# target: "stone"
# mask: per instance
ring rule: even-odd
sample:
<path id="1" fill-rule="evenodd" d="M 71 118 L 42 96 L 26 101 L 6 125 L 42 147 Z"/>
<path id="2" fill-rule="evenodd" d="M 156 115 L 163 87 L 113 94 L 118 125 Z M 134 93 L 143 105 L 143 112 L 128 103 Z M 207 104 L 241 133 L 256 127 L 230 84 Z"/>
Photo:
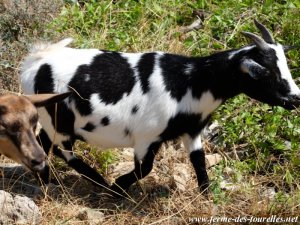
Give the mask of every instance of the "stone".
<path id="1" fill-rule="evenodd" d="M 235 172 L 234 171 L 233 169 L 227 166 L 227 168 L 226 166 L 223 170 L 223 174 L 225 178 L 229 178 L 233 176 Z"/>
<path id="2" fill-rule="evenodd" d="M 228 182 L 225 180 L 224 180 L 220 182 L 220 187 L 222 190 L 233 191 L 238 190 L 240 187 L 239 186 L 234 184 L 235 183 Z"/>
<path id="3" fill-rule="evenodd" d="M 116 178 L 120 176 L 128 173 L 134 169 L 134 162 L 132 161 L 128 162 L 118 162 L 120 163 L 110 165 L 108 169 L 108 173 L 110 177 Z"/>
<path id="4" fill-rule="evenodd" d="M 172 178 L 173 178 L 172 183 L 177 189 L 181 191 L 185 191 L 189 180 L 191 179 L 191 173 L 190 169 L 188 165 L 183 163 L 175 163 L 174 165 L 174 169 Z"/>
<path id="5" fill-rule="evenodd" d="M 82 221 L 86 222 L 90 225 L 95 225 L 103 223 L 104 219 L 104 213 L 98 210 L 93 209 L 86 207 L 81 210 L 80 211 L 76 217 Z"/>
<path id="6" fill-rule="evenodd" d="M 38 207 L 36 205 L 30 198 L 23 196 L 18 195 L 14 196 L 9 193 L 2 190 L 0 190 L 0 223 L 1 225 L 16 224 L 40 224 L 42 217 L 41 219 L 41 214 Z"/>
<path id="7" fill-rule="evenodd" d="M 264 200 L 266 197 L 267 199 L 272 200 L 275 198 L 276 192 L 274 187 L 270 187 L 266 189 L 262 192 L 261 196 Z"/>
<path id="8" fill-rule="evenodd" d="M 221 162 L 222 160 L 222 156 L 220 154 L 216 153 L 214 154 L 207 155 L 205 156 L 206 162 L 206 167 L 209 168 Z"/>

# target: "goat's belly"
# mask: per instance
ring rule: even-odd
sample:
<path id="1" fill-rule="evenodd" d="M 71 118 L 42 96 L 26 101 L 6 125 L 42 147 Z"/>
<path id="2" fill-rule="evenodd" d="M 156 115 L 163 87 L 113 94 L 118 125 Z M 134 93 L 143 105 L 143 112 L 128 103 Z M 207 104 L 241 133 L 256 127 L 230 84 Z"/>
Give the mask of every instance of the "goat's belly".
<path id="1" fill-rule="evenodd" d="M 105 148 L 124 147 L 133 147 L 134 143 L 134 142 L 129 132 L 131 131 L 124 131 L 108 129 L 98 128 L 96 129 L 92 132 L 87 131 L 81 128 L 77 128 L 75 132 L 83 138 L 85 142 L 89 143 L 89 144 Z"/>

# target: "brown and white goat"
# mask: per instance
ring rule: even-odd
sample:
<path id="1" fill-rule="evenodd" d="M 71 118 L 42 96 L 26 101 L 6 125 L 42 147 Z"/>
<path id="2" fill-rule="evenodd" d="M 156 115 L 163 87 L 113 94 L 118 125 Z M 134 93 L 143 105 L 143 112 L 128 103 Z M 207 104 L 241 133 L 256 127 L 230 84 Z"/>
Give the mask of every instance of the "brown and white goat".
<path id="1" fill-rule="evenodd" d="M 38 115 L 36 107 L 42 107 L 59 102 L 69 96 L 70 93 L 65 93 L 61 94 L 40 94 L 24 96 L 19 96 L 11 94 L 0 96 L 0 153 L 19 163 L 24 165 L 27 168 L 34 172 L 38 172 L 44 169 L 45 165 L 46 155 L 38 143 L 35 136 L 38 119 Z"/>

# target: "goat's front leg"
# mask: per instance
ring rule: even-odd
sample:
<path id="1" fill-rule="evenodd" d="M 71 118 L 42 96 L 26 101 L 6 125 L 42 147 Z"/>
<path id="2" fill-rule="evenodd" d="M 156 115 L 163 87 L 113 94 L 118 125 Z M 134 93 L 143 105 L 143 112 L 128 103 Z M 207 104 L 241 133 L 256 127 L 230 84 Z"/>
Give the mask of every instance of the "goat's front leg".
<path id="1" fill-rule="evenodd" d="M 102 187 L 104 186 L 106 187 L 108 186 L 105 180 L 98 172 L 83 161 L 75 156 L 72 150 L 73 144 L 73 142 L 69 141 L 65 141 L 67 142 L 63 142 L 64 148 L 68 150 L 64 151 L 61 151 L 55 144 L 53 147 L 53 153 L 57 156 L 63 159 L 68 165 L 74 169 L 79 173 L 86 179 L 90 181 L 94 184 L 98 185 Z M 44 130 L 41 130 L 39 137 L 42 146 L 47 154 L 49 153 L 49 149 L 51 148 L 52 143 L 48 136 Z M 47 184 L 49 183 L 49 175 L 50 173 L 48 165 L 45 168 L 40 174 L 41 179 Z"/>
<path id="2" fill-rule="evenodd" d="M 161 144 L 160 142 L 152 142 L 154 143 L 150 144 L 148 148 L 144 157 L 142 157 L 140 153 L 143 147 L 144 148 L 148 145 L 143 145 L 139 147 L 135 146 L 135 156 L 134 158 L 135 166 L 134 170 L 133 170 L 127 174 L 123 175 L 116 179 L 115 183 L 110 188 L 115 195 L 118 194 L 122 195 L 123 193 L 126 196 L 125 192 L 132 184 L 148 175 L 151 171 L 153 167 L 153 163 L 155 156 L 160 148 Z"/>
<path id="3" fill-rule="evenodd" d="M 205 154 L 201 141 L 201 139 L 200 135 L 195 136 L 197 137 L 192 137 L 188 135 L 183 136 L 183 141 L 185 146 L 188 150 L 190 155 L 190 160 L 196 173 L 198 184 L 201 192 L 203 192 L 207 195 L 209 184 L 209 180 L 206 169 Z"/>

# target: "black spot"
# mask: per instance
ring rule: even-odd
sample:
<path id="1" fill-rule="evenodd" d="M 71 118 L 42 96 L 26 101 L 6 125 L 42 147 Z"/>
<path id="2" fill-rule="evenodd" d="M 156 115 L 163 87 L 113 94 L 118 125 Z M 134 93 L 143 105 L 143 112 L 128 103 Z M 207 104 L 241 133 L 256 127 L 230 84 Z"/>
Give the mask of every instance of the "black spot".
<path id="1" fill-rule="evenodd" d="M 152 73 L 153 73 L 155 61 L 155 57 L 156 53 L 146 53 L 144 54 L 143 54 L 137 66 L 139 78 L 141 82 L 142 90 L 144 94 L 148 92 L 149 90 L 149 78 Z"/>
<path id="2" fill-rule="evenodd" d="M 102 118 L 101 123 L 103 126 L 108 126 L 110 122 L 110 120 L 108 116 L 106 116 Z"/>
<path id="3" fill-rule="evenodd" d="M 132 114 L 136 114 L 139 108 L 137 105 L 134 105 L 134 106 L 131 111 Z"/>
<path id="4" fill-rule="evenodd" d="M 124 130 L 125 137 L 129 135 L 130 137 L 131 133 L 130 130 L 128 130 L 130 129 L 126 127 Z"/>
<path id="5" fill-rule="evenodd" d="M 67 135 L 74 135 L 74 124 L 75 118 L 74 114 L 67 106 L 64 102 L 59 102 L 61 103 L 57 103 L 57 109 L 56 111 L 55 106 L 47 106 L 46 108 L 48 112 L 51 117 L 53 126 L 56 127 L 57 132 Z M 60 116 L 55 116 L 58 115 Z M 55 121 L 56 119 L 56 123 Z"/>
<path id="6" fill-rule="evenodd" d="M 189 114 L 179 113 L 174 117 L 170 119 L 169 118 L 168 124 L 164 131 L 160 134 L 162 141 L 172 140 L 179 137 L 184 134 L 188 134 L 192 137 L 194 137 L 198 135 L 204 127 L 207 122 L 208 122 L 209 118 L 209 117 L 203 121 L 201 119 L 201 114 Z"/>
<path id="7" fill-rule="evenodd" d="M 182 97 L 186 94 L 187 91 L 190 86 L 190 75 L 185 75 L 187 74 L 183 73 L 183 69 L 186 68 L 186 64 L 191 60 L 189 58 L 177 55 L 165 54 L 160 59 L 160 65 L 162 69 L 163 79 L 164 77 L 164 83 L 166 87 L 166 90 L 170 92 L 171 97 L 177 99 L 175 100 L 180 101 Z"/>
<path id="8" fill-rule="evenodd" d="M 65 140 L 67 141 L 63 141 L 62 144 L 65 150 L 72 150 L 73 142 L 69 140 Z M 60 157 L 64 158 L 63 155 L 63 153 Z"/>
<path id="9" fill-rule="evenodd" d="M 88 131 L 88 132 L 92 132 L 96 127 L 96 126 L 89 122 L 81 129 Z"/>
<path id="10" fill-rule="evenodd" d="M 92 113 L 90 102 L 88 100 L 92 94 L 98 94 L 99 98 L 106 104 L 114 104 L 118 102 L 126 92 L 127 96 L 131 91 L 135 83 L 134 73 L 132 69 L 126 59 L 122 57 L 119 53 L 115 52 L 108 53 L 103 53 L 95 56 L 91 64 L 87 65 L 83 65 L 79 66 L 74 76 L 68 84 L 78 92 L 80 96 L 75 96 L 75 104 L 77 109 L 81 115 L 88 115 Z M 89 82 L 85 82 L 85 74 L 89 74 L 90 78 Z"/>
<path id="11" fill-rule="evenodd" d="M 54 85 L 51 66 L 47 64 L 42 64 L 44 65 L 41 65 L 35 77 L 34 86 L 34 90 L 36 94 L 41 93 L 53 93 Z"/>

